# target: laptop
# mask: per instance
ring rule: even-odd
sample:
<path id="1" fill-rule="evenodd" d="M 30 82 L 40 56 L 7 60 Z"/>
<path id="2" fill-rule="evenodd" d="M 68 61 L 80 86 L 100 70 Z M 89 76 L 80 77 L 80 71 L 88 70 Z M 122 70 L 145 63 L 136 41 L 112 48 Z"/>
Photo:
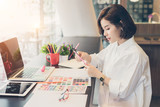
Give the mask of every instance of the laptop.
<path id="1" fill-rule="evenodd" d="M 56 67 L 45 67 L 45 71 L 43 73 L 41 70 L 42 67 L 39 66 L 39 67 L 33 65 L 32 67 L 30 66 L 25 67 L 23 62 L 19 46 L 18 41 L 16 37 L 10 39 L 0 43 L 0 49 L 1 57 L 4 67 L 6 74 L 8 80 L 27 81 L 45 81 L 55 68 Z"/>

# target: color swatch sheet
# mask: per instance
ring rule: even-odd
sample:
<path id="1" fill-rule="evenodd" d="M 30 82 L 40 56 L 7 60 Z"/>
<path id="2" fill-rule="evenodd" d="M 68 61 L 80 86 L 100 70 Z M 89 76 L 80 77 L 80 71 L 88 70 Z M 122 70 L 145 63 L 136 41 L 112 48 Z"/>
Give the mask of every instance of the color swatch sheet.
<path id="1" fill-rule="evenodd" d="M 81 94 L 83 95 L 77 94 L 69 94 L 69 98 L 67 99 L 68 100 L 62 101 L 60 103 L 59 98 L 61 95 L 61 93 L 54 93 L 49 91 L 45 91 L 41 92 L 38 91 L 33 94 L 33 95 L 25 105 L 24 107 L 86 107 L 87 95 Z"/>
<path id="2" fill-rule="evenodd" d="M 48 81 L 40 83 L 36 86 L 36 90 L 41 91 L 47 91 L 58 92 L 62 92 L 67 89 L 69 90 L 69 93 L 85 93 L 87 88 L 87 86 L 91 86 L 91 79 L 88 75 L 84 69 L 55 69 L 54 71 L 47 80 Z"/>
<path id="3" fill-rule="evenodd" d="M 53 73 L 51 74 L 47 80 L 47 82 L 54 82 L 54 84 L 59 85 L 82 85 L 91 86 L 91 79 L 88 75 L 87 71 L 83 69 L 55 69 Z"/>
<path id="4" fill-rule="evenodd" d="M 67 77 L 53 76 L 53 75 L 49 77 L 46 82 L 47 82 L 57 85 L 83 85 L 90 86 L 91 84 L 91 79 L 88 77 L 81 77 L 77 78 L 79 77 L 75 78 L 71 77 Z"/>
<path id="5" fill-rule="evenodd" d="M 91 85 L 89 84 L 91 80 L 89 79 L 91 78 L 85 77 L 80 77 L 82 78 L 78 77 L 80 78 L 66 77 L 50 76 L 47 80 L 47 81 L 43 83 L 43 82 L 38 84 L 36 87 L 37 90 L 40 91 L 48 91 L 61 92 L 67 89 L 69 89 L 69 93 L 85 93 L 87 88 L 87 86 Z"/>
<path id="6" fill-rule="evenodd" d="M 45 84 L 39 84 L 37 85 L 35 91 L 36 89 L 35 93 L 36 92 L 38 91 L 44 93 L 41 91 L 48 91 L 57 93 L 61 93 L 65 91 L 67 88 L 69 91 L 69 93 L 83 93 L 84 94 L 86 92 L 87 86 L 77 86 L 69 85 L 71 86 L 63 85 L 58 85 L 43 83 Z"/>

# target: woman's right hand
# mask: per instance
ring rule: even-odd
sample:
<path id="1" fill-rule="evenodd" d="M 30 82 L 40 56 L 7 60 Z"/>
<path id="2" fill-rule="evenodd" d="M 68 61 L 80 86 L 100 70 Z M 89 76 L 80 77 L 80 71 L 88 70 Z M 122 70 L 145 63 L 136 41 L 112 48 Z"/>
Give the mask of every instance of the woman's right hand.
<path id="1" fill-rule="evenodd" d="M 78 54 L 81 58 L 89 63 L 91 62 L 91 57 L 88 53 L 80 51 L 77 52 Z M 81 61 L 79 57 L 76 55 L 75 54 L 75 58 L 77 61 Z"/>

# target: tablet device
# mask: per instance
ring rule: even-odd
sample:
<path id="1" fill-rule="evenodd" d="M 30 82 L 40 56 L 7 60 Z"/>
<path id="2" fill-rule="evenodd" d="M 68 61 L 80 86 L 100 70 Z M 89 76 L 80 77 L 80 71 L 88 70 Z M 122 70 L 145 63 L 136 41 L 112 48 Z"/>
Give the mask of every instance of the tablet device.
<path id="1" fill-rule="evenodd" d="M 8 82 L 6 83 L 2 85 L 1 84 L 0 91 L 0 96 L 16 96 L 23 97 L 27 95 L 36 84 L 35 82 Z"/>

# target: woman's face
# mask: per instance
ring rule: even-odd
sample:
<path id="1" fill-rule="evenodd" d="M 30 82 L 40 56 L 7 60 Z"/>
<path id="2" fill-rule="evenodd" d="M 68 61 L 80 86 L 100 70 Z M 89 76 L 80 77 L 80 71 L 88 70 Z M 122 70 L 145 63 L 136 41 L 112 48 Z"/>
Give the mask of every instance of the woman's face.
<path id="1" fill-rule="evenodd" d="M 109 43 L 113 43 L 117 41 L 121 40 L 120 35 L 121 31 L 121 27 L 118 27 L 118 28 L 114 25 L 109 22 L 111 21 L 105 20 L 104 17 L 101 21 L 101 25 L 104 31 L 104 34 L 103 34 L 107 39 L 109 42 Z"/>

